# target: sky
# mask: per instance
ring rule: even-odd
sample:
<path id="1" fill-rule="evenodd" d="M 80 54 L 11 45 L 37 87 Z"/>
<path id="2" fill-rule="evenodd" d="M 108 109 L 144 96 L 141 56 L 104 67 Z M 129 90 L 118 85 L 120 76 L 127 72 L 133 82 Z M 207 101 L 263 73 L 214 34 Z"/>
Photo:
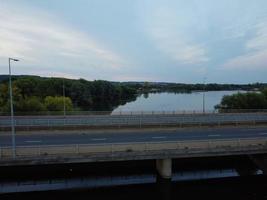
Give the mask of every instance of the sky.
<path id="1" fill-rule="evenodd" d="M 88 80 L 131 81 L 149 81 L 187 83 L 245 83 L 266 82 L 267 68 L 267 0 L 224 0 L 220 1 L 208 0 L 57 0 L 0 0 L 0 74 L 8 74 L 8 57 L 17 58 L 21 61 L 11 63 L 12 74 L 30 74 L 50 77 L 83 78 Z"/>

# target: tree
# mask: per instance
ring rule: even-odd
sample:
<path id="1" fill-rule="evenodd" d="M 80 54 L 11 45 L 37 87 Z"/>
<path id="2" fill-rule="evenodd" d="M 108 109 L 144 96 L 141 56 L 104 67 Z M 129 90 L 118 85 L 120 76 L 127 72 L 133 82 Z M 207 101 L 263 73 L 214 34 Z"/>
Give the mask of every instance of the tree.
<path id="1" fill-rule="evenodd" d="M 24 78 L 17 79 L 14 81 L 14 85 L 20 89 L 20 93 L 21 93 L 23 99 L 27 99 L 26 98 L 31 96 L 35 96 L 35 94 L 37 83 L 35 82 L 37 82 L 34 78 L 28 77 L 22 77 Z"/>
<path id="2" fill-rule="evenodd" d="M 267 88 L 264 88 L 262 91 L 262 93 L 265 97 L 267 100 Z"/>
<path id="3" fill-rule="evenodd" d="M 68 101 L 70 100 L 70 110 L 73 107 L 72 102 L 76 109 L 87 110 L 112 108 L 119 105 L 122 99 L 124 100 L 131 100 L 136 94 L 136 89 L 132 87 L 101 80 L 93 81 L 87 81 L 83 79 L 76 80 L 64 79 L 65 85 L 65 96 L 70 98 L 66 100 L 66 109 L 68 109 Z M 13 98 L 15 111 L 19 111 L 34 110 L 39 111 L 43 110 L 42 104 L 44 105 L 44 109 L 53 110 L 63 110 L 63 100 L 54 97 L 59 97 L 63 95 L 63 78 L 46 78 L 35 76 L 18 76 L 13 78 Z M 1 82 L 0 87 L 0 111 L 9 112 L 9 97 L 8 80 L 6 80 Z M 35 101 L 36 106 L 32 105 Z M 54 98 L 46 98 L 48 96 Z M 41 102 L 37 102 L 38 99 Z"/>
<path id="4" fill-rule="evenodd" d="M 9 88 L 8 84 L 1 84 L 0 87 L 0 111 L 3 112 L 9 112 L 10 110 L 10 97 Z M 14 105 L 21 100 L 22 97 L 19 88 L 15 85 L 13 83 L 12 87 L 13 101 Z"/>
<path id="5" fill-rule="evenodd" d="M 18 102 L 16 102 L 14 106 L 15 108 L 15 110 L 23 112 L 36 112 L 45 111 L 46 109 L 44 105 L 41 100 L 37 97 L 29 97 L 26 99 L 22 99 Z"/>
<path id="6" fill-rule="evenodd" d="M 50 111 L 63 111 L 64 109 L 64 97 L 65 99 L 65 105 L 66 111 L 71 111 L 73 108 L 72 102 L 70 98 L 69 97 L 55 96 L 57 97 L 47 96 L 44 101 L 44 104 L 47 110 Z"/>
<path id="7" fill-rule="evenodd" d="M 267 109 L 267 99 L 266 90 L 262 91 L 264 92 L 258 93 L 254 92 L 240 93 L 231 95 L 227 95 L 223 97 L 220 104 L 215 107 L 217 109 Z"/>

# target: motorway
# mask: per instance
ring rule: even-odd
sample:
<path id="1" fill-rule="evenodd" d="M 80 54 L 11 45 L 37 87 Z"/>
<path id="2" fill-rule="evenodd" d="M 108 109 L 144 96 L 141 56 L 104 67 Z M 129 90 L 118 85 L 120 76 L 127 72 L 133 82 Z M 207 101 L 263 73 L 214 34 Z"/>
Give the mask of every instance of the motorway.
<path id="1" fill-rule="evenodd" d="M 147 142 L 153 142 L 197 140 L 227 139 L 256 138 L 254 137 L 263 138 L 267 139 L 267 127 L 253 127 L 249 128 L 245 127 L 235 128 L 197 128 L 185 129 L 153 130 L 155 131 L 149 130 L 115 130 L 98 132 L 94 131 L 89 131 L 54 134 L 48 133 L 50 134 L 35 134 L 18 134 L 16 137 L 16 145 L 21 146 L 58 145 L 69 144 L 109 144 L 124 143 Z M 0 137 L 0 146 L 11 146 L 11 135 L 6 134 L 2 134 Z"/>

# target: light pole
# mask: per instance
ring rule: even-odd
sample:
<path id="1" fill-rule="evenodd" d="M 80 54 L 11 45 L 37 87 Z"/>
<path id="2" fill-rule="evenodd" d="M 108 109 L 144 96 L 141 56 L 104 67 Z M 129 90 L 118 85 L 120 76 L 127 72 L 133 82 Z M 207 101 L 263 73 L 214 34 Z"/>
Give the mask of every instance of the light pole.
<path id="1" fill-rule="evenodd" d="M 203 108 L 203 115 L 205 112 L 205 85 L 206 77 L 204 77 L 203 82 L 203 100 L 202 104 Z"/>
<path id="2" fill-rule="evenodd" d="M 11 73 L 11 67 L 10 63 L 11 61 L 15 61 L 16 62 L 20 60 L 17 59 L 11 58 L 7 59 L 9 60 L 9 85 L 10 101 L 10 105 L 11 117 L 11 121 L 12 137 L 12 147 L 13 157 L 15 160 L 16 156 L 16 149 L 15 132 L 14 115 L 13 102 L 12 86 Z"/>
<path id="3" fill-rule="evenodd" d="M 65 97 L 65 86 L 64 77 L 63 79 L 63 109 L 64 119 L 66 116 L 66 110 Z"/>

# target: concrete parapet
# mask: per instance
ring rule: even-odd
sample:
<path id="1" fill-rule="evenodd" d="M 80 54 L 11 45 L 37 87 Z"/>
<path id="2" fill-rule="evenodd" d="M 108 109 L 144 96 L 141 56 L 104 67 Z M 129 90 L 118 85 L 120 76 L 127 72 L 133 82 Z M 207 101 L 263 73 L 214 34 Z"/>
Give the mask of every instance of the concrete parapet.
<path id="1" fill-rule="evenodd" d="M 93 144 L 79 144 L 57 145 L 16 146 L 16 159 L 13 159 L 12 154 L 12 147 L 0 147 L 0 165 L 8 165 L 8 163 L 13 164 L 22 162 L 23 160 L 27 161 L 37 162 L 41 164 L 52 159 L 53 163 L 67 162 L 90 162 L 99 161 L 130 160 L 155 159 L 175 158 L 186 157 L 203 157 L 208 156 L 239 155 L 248 155 L 263 154 L 267 152 L 267 138 L 242 138 L 238 139 L 221 139 L 185 141 L 173 141 L 151 142 L 121 143 Z M 160 168 L 161 166 L 163 161 L 157 161 Z"/>
<path id="2" fill-rule="evenodd" d="M 77 152 L 81 154 L 96 153 L 100 153 L 111 152 L 112 150 L 111 145 L 79 145 L 78 148 Z"/>
<path id="3" fill-rule="evenodd" d="M 149 151 L 165 150 L 167 149 L 169 150 L 174 149 L 178 149 L 178 143 L 173 143 L 170 142 L 166 143 L 155 143 L 149 144 L 149 142 L 146 146 L 146 150 Z"/>

